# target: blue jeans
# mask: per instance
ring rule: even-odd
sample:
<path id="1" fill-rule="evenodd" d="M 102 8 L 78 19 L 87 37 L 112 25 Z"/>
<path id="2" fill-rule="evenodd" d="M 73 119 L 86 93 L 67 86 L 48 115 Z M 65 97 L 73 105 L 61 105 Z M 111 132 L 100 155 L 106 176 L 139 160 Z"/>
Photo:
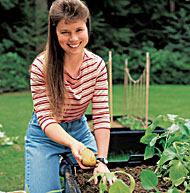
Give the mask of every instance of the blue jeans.
<path id="1" fill-rule="evenodd" d="M 59 144 L 55 142 L 45 135 L 38 123 L 37 118 L 35 113 L 33 111 L 32 117 L 29 123 L 27 132 L 25 138 L 25 186 L 27 183 L 30 193 L 46 193 L 53 190 L 60 190 L 61 188 L 59 173 L 59 168 L 60 154 L 66 154 L 73 163 L 77 163 L 71 152 L 71 149 L 66 146 Z M 84 115 L 79 119 L 71 122 L 65 123 L 60 123 L 60 124 L 64 130 L 76 139 L 81 142 L 95 153 L 97 152 L 97 147 L 95 139 L 92 133 L 90 132 L 85 115 Z"/>

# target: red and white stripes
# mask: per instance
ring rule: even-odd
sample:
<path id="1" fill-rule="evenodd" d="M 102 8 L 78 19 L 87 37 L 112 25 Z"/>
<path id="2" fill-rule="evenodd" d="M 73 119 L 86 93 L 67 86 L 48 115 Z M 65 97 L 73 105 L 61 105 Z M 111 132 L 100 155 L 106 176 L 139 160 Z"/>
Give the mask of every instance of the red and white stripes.
<path id="1" fill-rule="evenodd" d="M 110 129 L 110 123 L 108 101 L 108 91 L 107 72 L 106 67 L 104 61 L 100 57 L 85 49 L 85 54 L 83 62 L 81 66 L 79 76 L 76 78 L 72 78 L 69 73 L 65 72 L 65 86 L 68 94 L 67 97 L 69 100 L 69 107 L 64 114 L 60 115 L 61 118 L 58 122 L 67 122 L 75 120 L 80 118 L 85 112 L 90 102 L 92 102 L 92 113 L 93 123 L 94 129 L 98 129 L 105 128 Z M 44 79 L 43 66 L 44 56 L 42 55 L 35 59 L 32 65 L 31 72 L 31 89 L 34 107 L 34 110 L 37 116 L 40 125 L 43 130 L 50 124 L 57 122 L 53 117 L 52 113 L 46 92 L 46 85 Z"/>

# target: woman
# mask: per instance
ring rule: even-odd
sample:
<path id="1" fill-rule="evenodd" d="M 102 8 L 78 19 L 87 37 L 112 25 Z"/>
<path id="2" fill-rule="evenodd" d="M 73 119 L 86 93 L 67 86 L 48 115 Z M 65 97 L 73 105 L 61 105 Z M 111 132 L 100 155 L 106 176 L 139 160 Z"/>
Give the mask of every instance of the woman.
<path id="1" fill-rule="evenodd" d="M 25 183 L 28 186 L 30 193 L 44 193 L 53 190 L 57 190 L 61 189 L 59 174 L 59 155 L 64 153 L 73 162 L 77 162 L 82 169 L 90 169 L 81 164 L 81 151 L 87 147 L 97 154 L 97 158 L 107 158 L 110 135 L 110 126 L 108 100 L 108 94 L 107 73 L 104 61 L 98 56 L 87 50 L 85 47 L 88 43 L 90 31 L 90 15 L 87 7 L 81 0 L 55 0 L 52 5 L 49 12 L 48 31 L 48 38 L 45 51 L 36 57 L 31 67 L 31 91 L 33 100 L 34 108 L 31 121 L 30 121 L 25 139 L 26 143 L 25 148 Z M 93 123 L 95 138 L 89 130 L 86 119 L 84 114 L 90 102 L 92 102 L 92 109 Z M 99 159 L 93 173 L 93 175 L 99 172 L 110 172 L 106 165 L 105 159 Z M 99 183 L 96 177 L 94 183 Z"/>

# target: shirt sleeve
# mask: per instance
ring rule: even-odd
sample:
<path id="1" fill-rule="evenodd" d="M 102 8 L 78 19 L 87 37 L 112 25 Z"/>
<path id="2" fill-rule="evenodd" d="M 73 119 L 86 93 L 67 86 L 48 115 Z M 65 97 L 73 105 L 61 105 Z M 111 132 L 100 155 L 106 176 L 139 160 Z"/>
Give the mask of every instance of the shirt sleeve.
<path id="1" fill-rule="evenodd" d="M 93 126 L 94 130 L 97 129 L 110 129 L 110 117 L 109 113 L 108 96 L 108 84 L 107 71 L 105 63 L 101 58 L 101 60 L 99 63 L 97 68 L 98 72 L 95 89 L 92 101 L 92 112 Z"/>
<path id="2" fill-rule="evenodd" d="M 56 120 L 54 120 L 48 99 L 47 92 L 46 93 L 47 90 L 44 78 L 43 67 L 43 59 L 41 58 L 36 58 L 32 64 L 31 68 L 30 81 L 31 90 L 34 108 L 34 112 L 36 113 L 39 124 L 43 131 L 45 132 L 46 127 L 51 124 L 53 123 L 57 123 Z"/>

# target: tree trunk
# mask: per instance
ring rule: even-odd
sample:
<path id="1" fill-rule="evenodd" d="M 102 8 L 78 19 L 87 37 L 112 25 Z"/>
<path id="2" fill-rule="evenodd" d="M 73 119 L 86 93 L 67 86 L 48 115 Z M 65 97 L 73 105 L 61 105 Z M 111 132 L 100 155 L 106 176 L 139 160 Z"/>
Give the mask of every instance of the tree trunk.
<path id="1" fill-rule="evenodd" d="M 37 52 L 41 52 L 44 48 L 45 44 L 44 39 L 44 35 L 47 35 L 45 34 L 44 33 L 43 27 L 44 29 L 44 23 L 47 27 L 48 23 L 48 18 L 45 16 L 47 16 L 48 8 L 48 4 L 47 0 L 35 0 L 35 12 L 36 18 L 35 16 L 36 30 L 36 36 L 39 41 L 36 42 L 36 50 Z"/>
<path id="2" fill-rule="evenodd" d="M 173 0 L 169 0 L 170 10 L 171 13 L 175 12 L 175 2 Z"/>

